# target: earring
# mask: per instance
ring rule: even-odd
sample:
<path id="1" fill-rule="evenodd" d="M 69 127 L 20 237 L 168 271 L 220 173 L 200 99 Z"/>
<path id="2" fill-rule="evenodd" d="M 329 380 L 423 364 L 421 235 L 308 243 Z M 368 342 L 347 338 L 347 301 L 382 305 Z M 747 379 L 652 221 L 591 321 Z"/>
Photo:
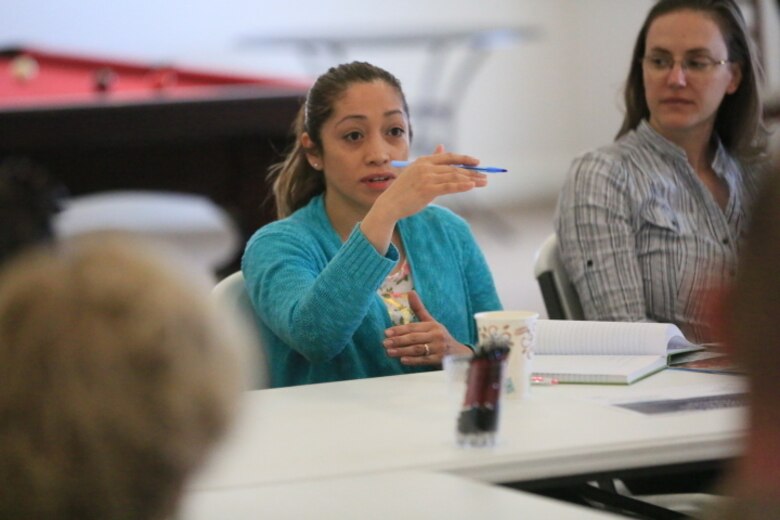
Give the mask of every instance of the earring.
<path id="1" fill-rule="evenodd" d="M 314 169 L 319 170 L 320 166 L 319 163 L 315 162 L 311 164 Z"/>

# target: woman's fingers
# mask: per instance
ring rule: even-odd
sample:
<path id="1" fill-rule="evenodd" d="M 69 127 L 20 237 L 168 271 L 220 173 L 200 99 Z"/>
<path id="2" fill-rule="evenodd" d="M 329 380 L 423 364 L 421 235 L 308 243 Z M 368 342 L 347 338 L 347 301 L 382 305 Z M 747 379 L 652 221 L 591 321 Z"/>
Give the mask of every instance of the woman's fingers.
<path id="1" fill-rule="evenodd" d="M 409 365 L 431 365 L 440 364 L 442 360 L 445 347 L 434 342 L 418 344 L 397 348 L 388 348 L 387 353 L 389 357 L 398 358 L 402 364 Z"/>
<path id="2" fill-rule="evenodd" d="M 469 155 L 450 152 L 446 152 L 443 147 L 438 147 L 433 154 L 425 156 L 421 156 L 409 164 L 406 168 L 410 168 L 420 164 L 437 165 L 446 165 L 450 166 L 461 165 L 476 166 L 480 163 L 478 159 Z"/>
<path id="3" fill-rule="evenodd" d="M 479 160 L 475 157 L 463 154 L 459 154 L 450 152 L 443 152 L 441 153 L 437 153 L 419 158 L 418 161 L 439 165 L 456 165 L 461 164 L 471 166 L 476 166 L 479 164 Z"/>
<path id="4" fill-rule="evenodd" d="M 377 211 L 390 216 L 396 221 L 421 211 L 426 206 L 439 196 L 470 191 L 475 188 L 487 186 L 487 175 L 476 171 L 459 168 L 453 164 L 477 164 L 479 160 L 466 155 L 444 152 L 420 158 L 405 168 L 386 191 L 378 198 L 374 205 Z"/>
<path id="5" fill-rule="evenodd" d="M 432 320 L 391 327 L 385 331 L 387 337 L 383 343 L 389 357 L 399 358 L 404 365 L 435 365 L 440 364 L 450 339 L 449 334 L 441 324 Z"/>
<path id="6" fill-rule="evenodd" d="M 487 185 L 487 175 L 476 171 L 457 168 L 450 166 L 436 166 L 427 171 L 417 172 L 409 172 L 410 175 L 417 175 L 416 184 L 429 184 L 436 187 L 444 187 L 446 190 L 446 185 L 452 185 L 458 190 L 466 190 L 475 187 L 481 187 Z"/>

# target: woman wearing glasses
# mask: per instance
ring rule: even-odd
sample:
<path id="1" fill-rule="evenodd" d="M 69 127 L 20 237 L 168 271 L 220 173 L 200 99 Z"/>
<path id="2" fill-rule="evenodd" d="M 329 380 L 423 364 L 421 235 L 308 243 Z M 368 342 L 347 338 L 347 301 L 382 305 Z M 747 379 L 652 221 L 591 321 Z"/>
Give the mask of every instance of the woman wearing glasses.
<path id="1" fill-rule="evenodd" d="M 757 188 L 757 173 L 765 145 L 759 90 L 759 67 L 740 12 L 734 0 L 661 0 L 651 9 L 637 39 L 625 90 L 626 116 L 615 143 L 576 158 L 559 199 L 555 225 L 564 262 L 579 295 L 587 319 L 613 321 L 655 321 L 677 323 L 691 339 L 702 341 L 710 338 L 704 312 L 706 292 L 734 277 L 738 247 L 748 224 L 748 212 Z"/>

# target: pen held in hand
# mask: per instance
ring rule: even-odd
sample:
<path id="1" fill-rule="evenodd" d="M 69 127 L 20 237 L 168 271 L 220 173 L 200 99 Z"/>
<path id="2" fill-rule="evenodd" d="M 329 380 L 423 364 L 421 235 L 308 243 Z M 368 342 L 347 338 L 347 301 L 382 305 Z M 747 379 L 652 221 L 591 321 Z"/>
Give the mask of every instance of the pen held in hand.
<path id="1" fill-rule="evenodd" d="M 503 168 L 488 166 L 483 167 L 481 166 L 472 166 L 460 164 L 454 164 L 455 167 L 465 169 L 476 171 L 484 173 L 498 173 L 507 172 L 508 170 Z M 391 167 L 405 167 L 411 164 L 413 161 L 401 161 L 395 160 L 391 162 Z"/>

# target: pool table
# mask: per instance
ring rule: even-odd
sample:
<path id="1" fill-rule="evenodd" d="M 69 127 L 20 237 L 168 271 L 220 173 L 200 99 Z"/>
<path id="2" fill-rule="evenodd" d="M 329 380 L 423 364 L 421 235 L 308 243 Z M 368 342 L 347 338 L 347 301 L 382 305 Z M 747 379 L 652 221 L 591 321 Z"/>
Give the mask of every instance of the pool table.
<path id="1" fill-rule="evenodd" d="M 247 238 L 256 228 L 274 217 L 265 176 L 268 166 L 279 159 L 290 139 L 290 127 L 309 86 L 304 80 L 213 73 L 174 66 L 144 65 L 127 61 L 83 56 L 22 47 L 0 49 L 0 159 L 11 156 L 30 158 L 61 180 L 73 195 L 120 189 L 169 190 L 204 194 L 229 211 L 235 218 Z M 235 261 L 225 271 L 238 268 Z"/>

